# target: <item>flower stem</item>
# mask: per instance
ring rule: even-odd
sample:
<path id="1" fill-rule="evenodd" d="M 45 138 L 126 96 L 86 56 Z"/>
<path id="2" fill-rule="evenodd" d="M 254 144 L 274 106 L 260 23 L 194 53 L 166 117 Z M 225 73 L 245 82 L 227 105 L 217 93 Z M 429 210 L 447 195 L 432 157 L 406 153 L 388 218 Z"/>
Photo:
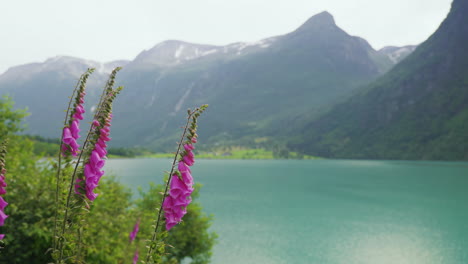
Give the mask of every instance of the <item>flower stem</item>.
<path id="1" fill-rule="evenodd" d="M 63 222 L 61 230 L 61 235 L 62 239 L 65 234 L 66 226 L 67 221 L 70 207 L 70 202 L 73 191 L 73 188 L 76 180 L 76 176 L 84 151 L 90 140 L 89 139 L 92 133 L 93 129 L 93 125 L 91 124 L 85 140 L 82 147 L 82 150 L 79 155 L 72 175 L 70 183 L 66 202 Z M 113 81 L 108 81 L 101 95 L 97 110 L 93 118 L 93 120 L 97 118 L 103 111 L 103 106 L 106 99 L 108 95 L 107 90 L 112 89 Z M 64 247 L 63 241 L 59 244 L 60 252 L 59 257 L 56 263 L 59 264 L 63 257 L 63 251 Z M 116 68 L 113 72 L 110 79 L 114 80 L 116 72 L 121 68 Z"/>
<path id="2" fill-rule="evenodd" d="M 174 171 L 178 155 L 179 155 L 180 151 L 182 145 L 192 116 L 197 110 L 194 111 L 189 113 L 188 115 L 186 124 L 184 128 L 183 133 L 179 142 L 178 143 L 177 151 L 176 151 L 172 164 L 171 170 L 169 174 L 169 177 L 166 184 L 165 189 L 161 203 L 161 204 L 158 211 L 158 215 L 154 231 L 151 239 L 146 258 L 146 263 L 148 264 L 149 261 L 153 250 L 153 245 L 156 241 L 158 228 L 160 224 L 161 220 L 161 213 L 163 210 L 163 204 L 168 192 L 169 187 L 171 178 Z"/>
<path id="3" fill-rule="evenodd" d="M 66 203 L 64 216 L 64 220 L 62 226 L 61 235 L 63 236 L 65 233 L 66 225 L 69 211 L 71 196 L 73 192 L 73 188 L 76 180 L 76 176 L 79 165 L 84 152 L 84 150 L 87 145 L 89 141 L 90 136 L 92 133 L 93 125 L 91 124 L 85 140 L 83 144 L 82 150 L 79 155 L 72 175 L 69 187 Z M 94 119 L 101 113 L 102 103 L 104 101 L 101 97 L 101 102 L 99 106 L 99 108 L 94 117 Z M 63 257 L 63 244 L 61 244 L 60 247 L 60 255 L 59 259 L 60 261 Z M 107 94 L 103 93 L 102 95 L 103 97 Z"/>
<path id="4" fill-rule="evenodd" d="M 58 160 L 56 178 L 56 187 L 55 204 L 56 202 L 54 221 L 54 230 L 53 245 L 53 249 L 56 250 L 57 248 L 57 231 L 58 225 L 57 218 L 58 220 L 59 202 L 60 182 L 61 164 L 62 158 L 63 136 L 63 132 L 60 141 L 60 143 L 58 155 Z M 64 123 L 64 127 L 66 126 L 69 116 L 69 114 L 72 102 L 75 94 L 78 88 L 82 82 L 85 75 L 89 73 L 90 69 L 88 69 L 88 71 L 80 76 L 80 77 L 74 89 L 71 97 L 70 98 L 67 108 Z"/>

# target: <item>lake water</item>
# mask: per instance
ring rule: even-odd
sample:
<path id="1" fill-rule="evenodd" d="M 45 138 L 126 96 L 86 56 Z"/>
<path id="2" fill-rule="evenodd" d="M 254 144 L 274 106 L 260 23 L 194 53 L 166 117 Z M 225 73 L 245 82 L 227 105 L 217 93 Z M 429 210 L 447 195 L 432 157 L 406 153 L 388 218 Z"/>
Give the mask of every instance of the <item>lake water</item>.
<path id="1" fill-rule="evenodd" d="M 206 213 L 215 215 L 212 229 L 218 233 L 220 242 L 214 247 L 213 264 L 299 264 L 306 263 L 331 264 L 468 264 L 468 163 L 375 161 L 317 160 L 305 161 L 283 160 L 197 160 L 192 172 L 196 181 L 204 184 L 200 194 L 200 200 Z M 108 161 L 107 170 L 116 173 L 122 182 L 135 189 L 139 186 L 145 187 L 151 181 L 161 183 L 163 171 L 170 169 L 170 159 L 113 159 Z"/>

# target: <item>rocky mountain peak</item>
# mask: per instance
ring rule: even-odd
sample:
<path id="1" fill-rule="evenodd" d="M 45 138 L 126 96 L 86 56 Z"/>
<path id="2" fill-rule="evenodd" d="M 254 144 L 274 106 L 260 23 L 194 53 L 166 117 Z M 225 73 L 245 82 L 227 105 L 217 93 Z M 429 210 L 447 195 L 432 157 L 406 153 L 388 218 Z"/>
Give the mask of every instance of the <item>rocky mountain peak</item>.
<path id="1" fill-rule="evenodd" d="M 335 28 L 336 24 L 334 18 L 329 12 L 325 11 L 315 15 L 310 18 L 302 25 L 296 30 L 299 31 L 314 29 L 318 29 Z"/>
<path id="2" fill-rule="evenodd" d="M 219 51 L 220 47 L 212 45 L 195 44 L 177 40 L 168 40 L 160 43 L 156 45 L 152 48 L 148 50 L 143 51 L 136 57 L 134 61 L 138 64 L 158 65 L 163 66 L 175 65 L 185 61 L 191 60 L 200 57 L 210 54 L 215 53 Z"/>

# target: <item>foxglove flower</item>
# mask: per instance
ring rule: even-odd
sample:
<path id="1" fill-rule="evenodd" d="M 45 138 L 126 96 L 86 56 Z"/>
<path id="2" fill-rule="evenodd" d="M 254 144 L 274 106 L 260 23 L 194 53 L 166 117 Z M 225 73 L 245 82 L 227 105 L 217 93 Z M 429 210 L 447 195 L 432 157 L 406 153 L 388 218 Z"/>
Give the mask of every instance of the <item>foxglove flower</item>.
<path id="1" fill-rule="evenodd" d="M 4 220 L 5 222 L 6 218 L 8 218 L 8 215 L 5 214 L 3 210 L 0 210 L 0 226 L 3 226 L 4 224 Z"/>
<path id="2" fill-rule="evenodd" d="M 132 231 L 129 235 L 129 237 L 130 243 L 135 240 L 137 234 L 139 230 L 140 219 L 138 219 L 135 225 L 133 230 Z"/>
<path id="3" fill-rule="evenodd" d="M 139 256 L 138 251 L 139 250 L 136 250 L 134 255 L 132 264 L 137 264 Z"/>
<path id="4" fill-rule="evenodd" d="M 191 171 L 189 166 L 183 162 L 179 162 L 178 167 L 178 169 L 181 174 L 182 179 L 185 184 L 189 186 L 192 186 L 193 184 L 193 178 L 191 174 Z"/>
<path id="5" fill-rule="evenodd" d="M 5 207 L 9 204 L 2 198 L 4 197 L 0 196 L 0 226 L 3 226 L 5 221 L 7 217 L 8 219 L 8 215 L 6 215 L 4 211 Z M 7 185 L 5 181 L 5 175 L 6 171 L 3 167 L 2 170 L 0 173 L 0 195 L 6 194 L 6 192 L 5 188 Z M 3 239 L 4 235 L 0 234 L 0 240 Z M 2 162 L 0 159 L 0 163 Z M 0 166 L 1 168 L 1 163 Z"/>
<path id="6" fill-rule="evenodd" d="M 84 101 L 84 97 L 86 93 L 84 91 L 84 87 L 85 86 L 81 87 L 77 97 L 75 105 L 70 114 L 71 118 L 68 126 L 64 127 L 62 135 L 62 140 L 63 144 L 62 149 L 62 153 L 65 157 L 69 151 L 73 156 L 77 156 L 79 150 L 79 146 L 77 142 L 76 142 L 80 136 L 79 134 L 80 130 L 79 125 L 80 120 L 83 120 L 83 115 L 85 112 L 83 105 Z"/>
<path id="7" fill-rule="evenodd" d="M 187 213 L 186 207 L 190 204 L 192 200 L 190 196 L 194 190 L 193 185 L 193 179 L 190 168 L 195 162 L 193 153 L 194 147 L 192 143 L 197 140 L 192 137 L 189 142 L 183 146 L 185 151 L 183 152 L 182 157 L 178 164 L 178 173 L 174 173 L 171 178 L 169 194 L 164 200 L 163 205 L 166 221 L 166 230 L 169 230 L 178 223 L 182 221 L 183 216 Z"/>
<path id="8" fill-rule="evenodd" d="M 5 179 L 6 170 L 5 167 L 6 144 L 6 142 L 5 141 L 1 146 L 0 151 L 0 195 L 1 195 L 7 194 L 6 193 L 5 187 L 7 186 Z M 4 199 L 2 196 L 0 196 L 0 226 L 3 226 L 5 221 L 8 217 L 9 216 L 5 214 L 4 210 L 5 208 L 8 204 Z M 2 240 L 5 236 L 4 234 L 0 234 L 0 240 Z"/>
<path id="9" fill-rule="evenodd" d="M 92 124 L 99 136 L 96 142 L 92 151 L 88 162 L 84 166 L 85 195 L 89 200 L 94 201 L 99 194 L 94 193 L 94 189 L 97 187 L 100 180 L 104 173 L 105 172 L 101 170 L 105 164 L 105 160 L 107 153 L 106 147 L 107 147 L 106 142 L 110 141 L 110 122 L 112 118 L 112 114 L 109 114 L 108 118 L 105 119 L 103 127 L 101 128 L 101 123 L 95 119 Z M 77 180 L 75 188 L 75 192 L 79 193 L 80 185 L 81 181 Z"/>
<path id="10" fill-rule="evenodd" d="M 4 175 L 6 171 L 5 169 L 5 172 L 0 173 L 0 195 L 6 194 L 6 192 L 5 188 L 7 185 L 5 181 L 5 177 Z"/>

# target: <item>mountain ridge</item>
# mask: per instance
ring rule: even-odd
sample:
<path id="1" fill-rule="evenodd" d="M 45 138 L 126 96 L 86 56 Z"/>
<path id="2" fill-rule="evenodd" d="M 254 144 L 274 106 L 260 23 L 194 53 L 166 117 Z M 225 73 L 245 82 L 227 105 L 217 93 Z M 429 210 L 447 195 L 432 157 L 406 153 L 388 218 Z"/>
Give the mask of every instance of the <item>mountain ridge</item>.
<path id="1" fill-rule="evenodd" d="M 291 33 L 264 39 L 253 43 L 234 43 L 222 46 L 195 44 L 174 40 L 162 42 L 147 51 L 143 51 L 118 74 L 117 83 L 126 87 L 115 103 L 113 131 L 115 146 L 141 146 L 165 151 L 171 149 L 173 140 L 184 114 L 184 109 L 206 103 L 210 104 L 209 116 L 206 120 L 206 126 L 200 128 L 201 139 L 211 146 L 223 144 L 256 145 L 259 137 L 264 145 L 282 144 L 276 139 L 295 132 L 291 130 L 303 121 L 320 116 L 324 111 L 348 97 L 361 85 L 370 82 L 393 65 L 387 55 L 378 53 L 364 39 L 350 35 L 338 27 L 329 13 L 324 12 L 311 18 Z M 69 96 L 66 87 L 73 87 L 76 80 L 75 67 L 57 66 L 55 71 L 42 72 L 27 80 L 6 82 L 0 77 L 0 92 L 13 94 L 18 107 L 28 106 L 32 114 L 27 120 L 29 127 L 28 133 L 38 134 L 47 137 L 58 137 L 63 106 L 60 101 L 46 101 L 46 107 L 34 100 L 43 94 L 54 94 L 54 98 L 65 98 Z M 98 88 L 105 82 L 105 75 L 98 72 L 89 79 L 86 109 L 90 111 L 99 93 Z M 76 63 L 82 71 L 86 70 L 86 62 Z"/>
<path id="2" fill-rule="evenodd" d="M 307 123 L 301 131 L 303 136 L 291 141 L 288 146 L 310 154 L 334 158 L 385 159 L 423 159 L 468 160 L 467 134 L 468 125 L 468 54 L 466 50 L 468 39 L 468 1 L 454 0 L 451 11 L 435 33 L 392 69 L 345 102 L 339 105 L 318 119 Z"/>

